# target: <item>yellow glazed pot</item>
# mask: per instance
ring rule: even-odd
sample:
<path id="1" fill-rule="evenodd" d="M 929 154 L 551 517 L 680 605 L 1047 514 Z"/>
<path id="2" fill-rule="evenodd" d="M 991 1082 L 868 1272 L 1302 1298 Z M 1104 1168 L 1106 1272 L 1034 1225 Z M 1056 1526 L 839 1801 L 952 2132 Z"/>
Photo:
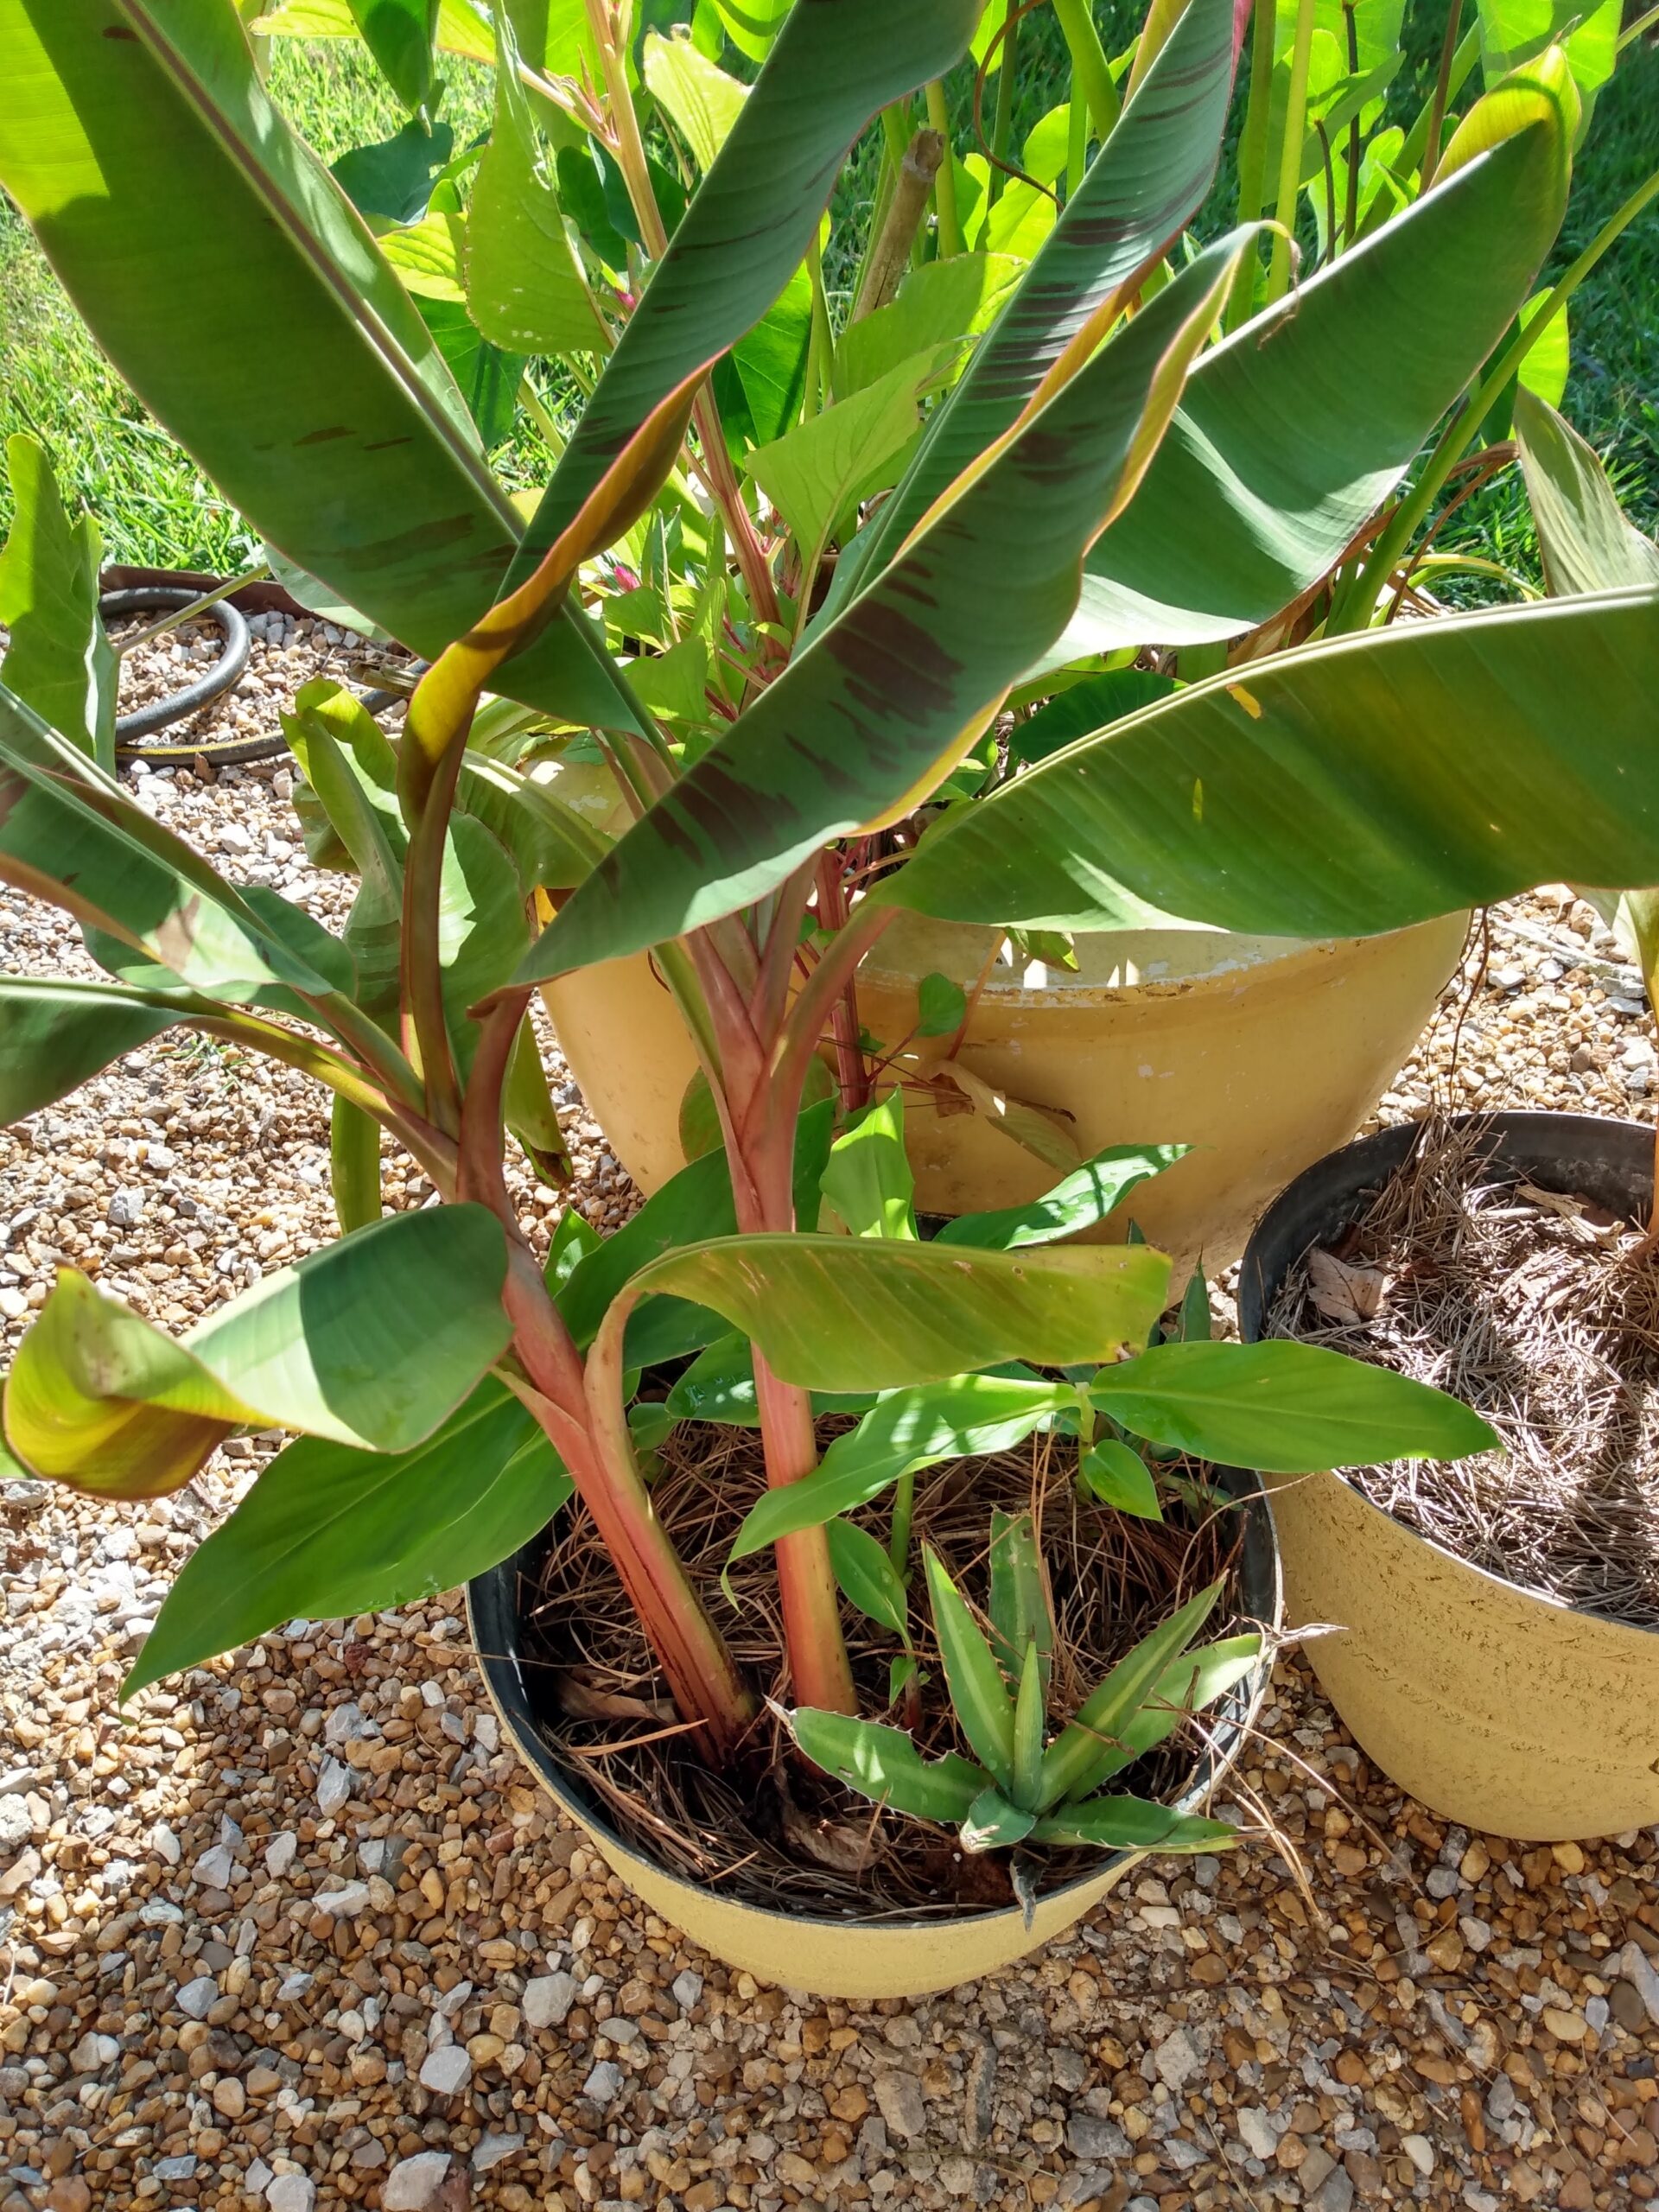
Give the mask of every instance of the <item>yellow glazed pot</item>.
<path id="1" fill-rule="evenodd" d="M 611 1868 L 648 1907 L 725 1963 L 766 1982 L 823 1997 L 864 1999 L 917 1997 L 990 1975 L 1063 1934 L 1091 1910 L 1147 1853 L 1103 1854 L 1096 1870 L 1039 1901 L 1029 1929 L 1017 1907 L 950 1917 L 878 1921 L 823 1917 L 764 1910 L 700 1886 L 666 1869 L 622 1837 L 545 1740 L 529 1694 L 530 1674 L 520 1663 L 519 1583 L 540 1557 L 534 1544 L 470 1584 L 467 1603 L 474 1646 L 492 1701 L 521 1758 L 564 1814 L 579 1826 Z M 1281 1617 L 1278 1569 L 1269 1517 L 1255 1477 L 1230 1472 L 1225 1480 L 1246 1500 L 1240 1586 L 1244 1608 L 1271 1627 Z M 1178 1809 L 1200 1810 L 1234 1762 L 1265 1688 L 1269 1662 L 1265 1657 L 1214 1712 L 1211 1748 L 1195 1769 Z"/>
<path id="2" fill-rule="evenodd" d="M 1179 929 L 1079 936 L 1077 972 L 997 964 L 976 1004 L 960 1056 L 963 1067 L 1014 1099 L 1054 1110 L 1084 1158 L 1115 1143 L 1185 1141 L 1197 1149 L 1170 1171 L 1135 1190 L 1131 1211 L 1147 1237 L 1186 1268 L 1202 1254 L 1211 1272 L 1236 1259 L 1258 1211 L 1302 1167 L 1352 1135 L 1409 1053 L 1458 959 L 1467 918 L 1459 913 L 1378 938 L 1312 943 Z M 683 1165 L 677 1116 L 696 1062 L 671 1000 L 644 956 L 583 970 L 545 987 L 544 997 L 570 1071 L 621 1165 L 648 1194 Z M 944 1215 L 1025 1204 L 1052 1185 L 1059 1174 L 973 1112 L 941 1112 L 914 1093 L 906 1097 L 906 1134 L 921 1211 Z M 858 974 L 859 1016 L 877 1039 L 896 1043 L 915 1026 L 918 979 L 939 971 L 971 991 L 997 941 L 995 932 L 904 915 L 876 945 Z M 1125 1224 L 1116 1217 L 1096 1233 L 1121 1240 Z"/>
<path id="3" fill-rule="evenodd" d="M 1540 1841 L 1597 1839 L 1659 1821 L 1659 1635 L 1572 1608 L 1469 1565 L 1395 1521 L 1337 1474 L 1270 1478 L 1272 1510 L 1281 1548 L 1288 1622 L 1336 1625 L 1308 1643 L 1308 1658 L 1333 1705 L 1370 1758 L 1396 1783 L 1440 1815 L 1495 1835 Z M 1304 1173 L 1262 1220 L 1246 1253 L 1240 1286 L 1240 1328 L 1254 1341 L 1287 1275 L 1313 1243 L 1330 1244 L 1408 1154 L 1415 1129 L 1396 1128 L 1354 1145 Z M 1652 1192 L 1653 1131 L 1640 1125 L 1569 1115 L 1510 1113 L 1490 1117 L 1495 1163 L 1545 1188 L 1578 1193 L 1625 1215 L 1644 1217 Z"/>

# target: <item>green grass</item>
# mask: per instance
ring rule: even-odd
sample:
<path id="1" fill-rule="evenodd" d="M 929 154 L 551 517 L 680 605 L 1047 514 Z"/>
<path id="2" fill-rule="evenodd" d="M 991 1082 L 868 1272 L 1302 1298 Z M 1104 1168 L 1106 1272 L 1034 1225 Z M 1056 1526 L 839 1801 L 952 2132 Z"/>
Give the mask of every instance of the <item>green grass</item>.
<path id="1" fill-rule="evenodd" d="M 48 446 L 67 493 L 98 516 L 109 561 L 232 572 L 257 558 L 257 540 L 105 363 L 22 223 L 0 199 L 0 435 L 30 430 Z M 1659 531 L 1659 203 L 1615 246 L 1573 303 L 1572 374 L 1565 410 L 1610 461 L 1634 519 Z M 1573 201 L 1549 276 L 1558 273 L 1659 160 L 1659 49 L 1651 47 L 1625 62 L 1600 99 L 1580 160 Z M 271 95 L 325 161 L 396 130 L 403 117 L 363 48 L 346 41 L 271 42 Z M 1459 511 L 1439 542 L 1444 550 L 1478 552 L 1535 579 L 1537 554 L 1522 490 L 1513 469 Z M 1066 94 L 1067 61 L 1054 17 L 1045 10 L 1021 24 L 1012 143 L 1017 149 L 1037 120 Z M 873 130 L 860 142 L 835 196 L 836 238 L 828 268 L 832 285 L 849 285 L 875 182 L 880 135 Z M 1415 112 L 1431 79 L 1443 14 L 1420 3 L 1413 8 L 1410 60 L 1390 95 L 1401 118 Z M 488 72 L 449 61 L 444 111 L 463 147 L 488 124 Z M 524 421 L 493 459 L 510 487 L 530 489 L 544 480 L 550 456 Z M 1110 0 L 1096 10 L 1109 52 L 1122 48 L 1143 11 L 1140 0 Z M 971 71 L 959 67 L 948 85 L 957 144 L 972 144 Z M 1230 160 L 1196 229 L 1208 238 L 1231 220 Z M 1490 587 L 1455 582 L 1446 594 L 1460 603 L 1491 595 Z M 8 495 L 0 480 L 0 535 L 10 524 Z M 995 97 L 993 78 L 985 106 L 988 130 Z"/>

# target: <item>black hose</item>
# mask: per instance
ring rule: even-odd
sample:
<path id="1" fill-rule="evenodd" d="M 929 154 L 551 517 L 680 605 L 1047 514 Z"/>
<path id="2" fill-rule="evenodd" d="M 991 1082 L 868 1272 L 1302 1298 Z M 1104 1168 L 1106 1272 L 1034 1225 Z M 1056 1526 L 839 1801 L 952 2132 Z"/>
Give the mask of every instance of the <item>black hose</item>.
<path id="1" fill-rule="evenodd" d="M 152 760 L 164 755 L 185 759 L 198 753 L 220 761 L 265 759 L 286 749 L 282 735 L 228 743 L 206 737 L 165 748 L 139 743 L 190 715 L 228 692 L 241 678 L 250 654 L 250 632 L 243 614 L 226 599 L 203 610 L 202 619 L 213 621 L 225 639 L 219 657 L 192 685 L 116 720 L 117 752 Z M 99 612 L 105 623 L 137 614 L 183 608 L 203 596 L 196 586 L 153 584 L 107 592 L 100 597 Z"/>

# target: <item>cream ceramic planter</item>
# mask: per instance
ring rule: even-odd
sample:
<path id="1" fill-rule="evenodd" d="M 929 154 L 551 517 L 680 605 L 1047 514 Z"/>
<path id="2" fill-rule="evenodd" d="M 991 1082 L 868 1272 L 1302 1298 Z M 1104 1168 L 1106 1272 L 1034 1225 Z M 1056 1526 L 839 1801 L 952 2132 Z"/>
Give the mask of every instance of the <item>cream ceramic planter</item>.
<path id="1" fill-rule="evenodd" d="M 520 1757 L 566 1815 L 582 1827 L 608 1866 L 652 1910 L 728 1965 L 766 1982 L 823 1997 L 863 1999 L 916 1997 L 991 1975 L 1064 1933 L 1094 1908 L 1147 1853 L 1103 1855 L 1097 1869 L 1039 1902 L 1030 1929 L 1018 1908 L 906 1922 L 820 1917 L 762 1910 L 685 1880 L 624 1839 L 543 1738 L 520 1660 L 519 1580 L 539 1548 L 534 1546 L 473 1581 L 467 1592 L 468 1623 L 488 1694 Z M 1269 1663 L 1265 1657 L 1213 1712 L 1210 1748 L 1195 1769 L 1177 1809 L 1202 1810 L 1241 1749 L 1266 1686 Z M 1243 1604 L 1266 1624 L 1276 1627 L 1281 1613 L 1278 1570 L 1270 1521 L 1255 1477 L 1235 1473 L 1225 1478 L 1246 1503 L 1241 1580 Z"/>
<path id="2" fill-rule="evenodd" d="M 1383 1772 L 1440 1815 L 1495 1835 L 1542 1841 L 1596 1839 L 1659 1821 L 1659 1635 L 1569 1607 L 1470 1566 L 1398 1522 L 1336 1474 L 1268 1478 L 1291 1624 L 1334 1624 L 1306 1647 L 1314 1671 L 1355 1738 Z M 1294 1183 L 1263 1219 L 1245 1255 L 1240 1288 L 1240 1328 L 1253 1341 L 1287 1273 L 1313 1243 L 1329 1243 L 1407 1155 L 1414 1129 L 1389 1129 L 1316 1165 Z M 1645 1212 L 1652 1190 L 1653 1131 L 1637 1125 L 1577 1116 L 1513 1113 L 1491 1117 L 1497 1160 L 1543 1187 L 1580 1193 L 1622 1213 Z"/>
<path id="3" fill-rule="evenodd" d="M 1212 1271 L 1236 1259 L 1259 1211 L 1296 1173 L 1353 1133 L 1408 1056 L 1459 957 L 1467 918 L 1459 913 L 1378 938 L 1315 943 L 1244 937 L 1205 929 L 1131 931 L 1078 938 L 1078 972 L 997 965 L 976 1005 L 960 1057 L 965 1068 L 1014 1098 L 1058 1112 L 1085 1157 L 1113 1143 L 1184 1141 L 1195 1152 L 1135 1194 L 1131 1211 L 1147 1237 L 1186 1267 L 1202 1255 Z M 572 1073 L 623 1166 L 649 1192 L 682 1166 L 677 1115 L 696 1062 L 671 1001 L 644 957 L 584 970 L 546 988 L 545 998 Z M 1057 1174 L 973 1113 L 939 1113 L 925 1100 L 907 1106 L 907 1135 L 921 1209 L 944 1215 L 1023 1204 L 1050 1186 Z M 864 1026 L 884 1041 L 902 1039 L 915 1024 L 918 978 L 938 970 L 971 990 L 995 941 L 992 931 L 904 916 L 876 946 L 859 973 L 859 1010 Z M 1116 1217 L 1100 1233 L 1121 1238 L 1124 1223 Z"/>

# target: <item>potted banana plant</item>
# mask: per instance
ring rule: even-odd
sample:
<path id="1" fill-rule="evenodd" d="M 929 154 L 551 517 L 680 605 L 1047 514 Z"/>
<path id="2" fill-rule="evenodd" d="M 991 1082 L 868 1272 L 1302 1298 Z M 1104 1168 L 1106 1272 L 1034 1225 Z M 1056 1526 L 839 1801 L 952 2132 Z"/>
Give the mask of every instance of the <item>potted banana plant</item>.
<path id="1" fill-rule="evenodd" d="M 1408 597 L 1395 584 L 1446 562 L 1412 523 L 1409 570 L 1363 557 L 1404 505 L 1395 489 L 1441 415 L 1521 315 L 1530 346 L 1519 373 L 1559 397 L 1567 289 L 1527 296 L 1558 223 L 1567 179 L 1558 137 L 1531 132 L 1510 195 L 1499 174 L 1465 175 L 1457 111 L 1477 70 L 1495 87 L 1530 50 L 1478 25 L 1449 35 L 1414 119 L 1396 126 L 1387 96 L 1405 58 L 1399 20 L 1370 7 L 1325 21 L 1315 10 L 1259 11 L 1231 192 L 1241 221 L 1268 213 L 1281 226 L 1247 261 L 1145 486 L 1089 556 L 1084 595 L 1065 635 L 938 792 L 849 855 L 852 871 L 894 866 L 939 805 L 969 804 L 1043 753 L 1182 683 L 1319 633 L 1338 601 L 1384 617 Z M 834 229 L 720 365 L 702 404 L 706 469 L 681 468 L 582 590 L 674 744 L 700 750 L 804 640 L 832 573 L 849 581 L 1000 421 L 983 404 L 1025 333 L 1004 315 L 1015 283 L 1050 283 L 1086 226 L 1119 219 L 1143 176 L 1159 178 L 1166 251 L 1140 276 L 1138 226 L 1101 283 L 1156 284 L 1190 247 L 1185 225 L 1213 188 L 1245 12 L 1211 0 L 1184 14 L 1154 9 L 1130 50 L 1109 61 L 1086 9 L 1056 9 L 1069 70 L 1021 145 L 999 98 L 1015 34 L 993 9 L 951 79 L 884 109 L 873 209 L 860 252 Z M 1104 1143 L 1179 1123 L 1195 1147 L 1147 1198 L 1147 1227 L 1181 1259 L 1227 1260 L 1270 1192 L 1360 1120 L 1409 1048 L 1463 943 L 1457 913 L 1370 940 L 1284 940 L 1144 912 L 1104 932 L 1037 932 L 901 917 L 861 964 L 859 1030 L 908 1088 L 912 1153 L 930 1212 L 1020 1202 Z M 435 77 L 365 16 L 370 41 L 412 113 L 406 132 L 335 164 L 454 371 L 486 441 L 518 384 L 523 422 L 548 420 L 526 357 L 588 382 L 663 250 L 684 194 L 718 156 L 779 25 L 709 10 L 670 35 L 601 8 L 513 33 L 456 7 L 440 16 L 441 44 L 499 68 L 494 130 L 474 185 L 451 171 Z M 648 957 L 545 985 L 564 1052 L 617 1154 L 647 1191 L 683 1163 L 696 1052 Z M 588 737 L 520 719 L 501 741 L 543 753 L 556 788 L 614 835 L 630 806 Z M 971 75 L 986 121 L 981 148 L 963 153 L 949 129 Z M 384 172 L 423 144 L 418 190 L 388 195 Z M 1566 48 L 1586 91 L 1607 71 L 1603 42 Z M 1313 218 L 1316 257 L 1291 296 L 1298 212 Z M 326 16 L 276 8 L 261 31 L 313 35 Z M 1459 464 L 1462 489 L 1493 464 L 1484 448 Z"/>
<path id="2" fill-rule="evenodd" d="M 1260 1510 L 1215 1467 L 1319 1468 L 1367 1450 L 1452 1456 L 1485 1445 L 1486 1427 L 1440 1394 L 1299 1347 L 1159 1341 L 1170 1263 L 1146 1243 L 1072 1247 L 1126 1195 L 1122 1147 L 1081 1166 L 1041 1200 L 916 1236 L 889 1090 L 861 1099 L 854 976 L 899 910 L 996 927 L 1109 928 L 1147 906 L 1265 934 L 1374 934 L 1564 874 L 1631 886 L 1659 876 L 1659 781 L 1641 750 L 1659 645 L 1656 595 L 1644 590 L 1338 639 L 1191 684 L 937 819 L 901 868 L 849 885 L 846 841 L 915 813 L 1074 618 L 1087 554 L 1145 482 L 1193 365 L 1240 283 L 1254 232 L 1217 241 L 1119 317 L 1120 290 L 1168 234 L 1148 189 L 1128 265 L 1118 216 L 1073 233 L 1068 278 L 1019 295 L 1023 349 L 964 465 L 706 748 L 674 744 L 577 600 L 580 575 L 644 516 L 685 452 L 721 477 L 706 379 L 801 265 L 844 152 L 869 115 L 948 69 L 975 29 L 974 5 L 798 7 L 646 283 L 527 526 L 494 491 L 436 346 L 358 215 L 268 106 L 235 13 L 218 0 L 111 0 L 96 22 L 29 0 L 0 0 L 0 173 L 118 365 L 272 543 L 429 661 L 395 743 L 346 696 L 314 693 L 295 717 L 311 789 L 361 885 L 345 933 L 209 869 L 28 704 L 0 696 L 0 868 L 78 916 L 108 983 L 5 983 L 5 1111 L 29 1112 L 145 1038 L 181 1021 L 288 1060 L 333 1091 L 340 1241 L 223 1308 L 180 1344 L 67 1276 L 26 1338 L 5 1387 L 8 1446 L 36 1471 L 120 1495 L 175 1486 L 236 1427 L 293 1431 L 140 1656 L 135 1686 L 291 1615 L 372 1609 L 462 1576 L 524 1753 L 645 1895 L 729 1959 L 799 1986 L 896 1994 L 985 1969 L 1075 1917 L 1137 1851 L 1215 1840 L 1197 1801 L 1236 1743 L 1239 1701 L 1204 1754 L 1139 1798 L 1132 1764 L 1108 1775 L 1068 1731 L 1111 1732 L 1111 1758 L 1246 1687 L 1258 1656 L 1192 1646 L 1206 1610 L 1168 1570 L 1150 1633 L 1040 1697 L 1044 1618 L 1031 1592 L 1007 1604 L 946 1540 L 929 1467 L 964 1468 L 976 1509 L 994 1456 L 1042 1434 L 1066 1481 L 1129 1525 L 1179 1510 L 1217 1558 L 1217 1616 L 1265 1605 Z M 992 1891 L 931 1896 L 922 1916 L 779 1912 L 673 1870 L 666 1842 L 630 1840 L 569 1775 L 572 1722 L 521 1707 L 543 1590 L 573 1624 L 580 1590 L 637 1629 L 685 1766 L 758 1802 L 756 1765 L 800 1788 L 765 1692 L 830 1789 L 874 1781 L 894 1808 L 905 1754 L 836 1724 L 900 1725 L 922 1769 L 947 1755 L 980 1771 L 962 1840 L 1028 1854 Z M 695 1040 L 717 1141 L 597 1251 L 564 1231 L 544 1260 L 525 1242 L 505 1167 L 507 1128 L 535 1159 L 550 1117 L 525 1019 L 543 982 L 650 950 Z M 688 1566 L 664 1456 L 681 1422 L 660 1367 L 728 1340 L 721 1403 L 749 1402 L 760 1446 L 741 1521 L 776 1567 L 745 1623 L 762 1654 L 742 1663 L 721 1627 L 721 1557 Z M 636 815 L 614 842 L 498 753 L 491 696 L 586 728 Z M 1512 194 L 1536 143 L 1570 140 L 1570 79 L 1547 57 L 1458 154 Z M 445 1204 L 382 1218 L 376 1176 L 382 1131 L 409 1149 Z M 892 1493 L 885 1550 L 906 1611 L 836 1523 Z M 847 1626 L 885 1603 L 897 1675 L 855 1670 Z M 531 1585 L 513 1566 L 562 1504 L 563 1583 Z M 820 1419 L 855 1419 L 849 1491 L 830 1488 Z M 207 176 L 216 183 L 211 270 L 182 245 Z M 977 1606 L 1012 1720 L 961 1623 Z M 257 302 L 270 343 L 252 360 L 238 304 Z M 1048 1528 L 1041 1559 L 1058 1597 L 1065 1541 Z M 812 1103 L 825 1038 L 844 1079 Z M 179 344 L 181 301 L 216 306 Z M 1098 1848 L 1086 1872 L 1040 1853 Z"/>

